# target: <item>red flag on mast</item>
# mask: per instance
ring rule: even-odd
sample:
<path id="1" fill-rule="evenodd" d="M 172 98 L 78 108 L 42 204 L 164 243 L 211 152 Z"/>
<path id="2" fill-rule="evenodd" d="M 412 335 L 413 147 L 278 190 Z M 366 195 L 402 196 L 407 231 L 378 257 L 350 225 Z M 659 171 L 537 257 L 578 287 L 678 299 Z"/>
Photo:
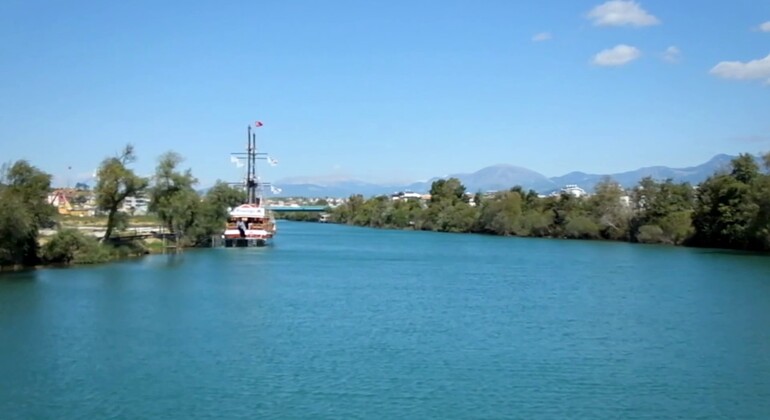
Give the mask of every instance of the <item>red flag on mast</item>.
<path id="1" fill-rule="evenodd" d="M 264 125 L 263 124 L 261 121 L 256 121 L 255 124 L 256 127 L 260 127 Z"/>

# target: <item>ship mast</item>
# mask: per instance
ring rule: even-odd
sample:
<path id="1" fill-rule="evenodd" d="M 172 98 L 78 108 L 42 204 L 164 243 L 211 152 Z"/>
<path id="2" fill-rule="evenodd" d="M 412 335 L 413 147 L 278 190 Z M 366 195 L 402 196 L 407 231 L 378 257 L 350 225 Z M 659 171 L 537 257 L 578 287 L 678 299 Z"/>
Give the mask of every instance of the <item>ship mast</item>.
<path id="1" fill-rule="evenodd" d="M 248 197 L 248 204 L 257 204 L 257 195 L 258 181 L 256 173 L 256 156 L 257 152 L 256 147 L 256 138 L 255 140 L 256 133 L 252 133 L 250 124 L 247 131 L 247 174 L 246 185 Z"/>
<path id="2" fill-rule="evenodd" d="M 267 153 L 263 152 L 258 152 L 256 144 L 256 130 L 252 131 L 252 125 L 247 126 L 247 142 L 246 153 L 232 153 L 232 155 L 241 159 L 245 158 L 247 167 L 246 176 L 245 180 L 240 184 L 245 187 L 247 194 L 247 204 L 263 205 L 261 194 L 262 187 L 272 185 L 269 183 L 265 183 L 260 181 L 257 174 L 256 163 L 257 159 L 267 159 Z"/>

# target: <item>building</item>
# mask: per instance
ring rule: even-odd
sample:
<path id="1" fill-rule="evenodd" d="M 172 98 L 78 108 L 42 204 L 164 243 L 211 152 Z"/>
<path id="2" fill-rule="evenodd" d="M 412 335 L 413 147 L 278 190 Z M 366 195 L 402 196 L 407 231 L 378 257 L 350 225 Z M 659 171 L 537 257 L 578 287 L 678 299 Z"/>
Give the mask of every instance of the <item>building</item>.
<path id="1" fill-rule="evenodd" d="M 568 184 L 560 190 L 560 193 L 568 194 L 578 198 L 587 196 L 589 194 L 588 193 L 577 185 L 575 184 Z"/>
<path id="2" fill-rule="evenodd" d="M 409 199 L 417 200 L 421 200 L 425 197 L 421 194 L 420 194 L 410 191 L 400 191 L 402 192 L 398 192 L 391 195 L 391 199 L 395 201 L 400 200 L 411 200 Z"/>
<path id="3" fill-rule="evenodd" d="M 131 215 L 145 215 L 148 213 L 149 203 L 149 199 L 145 197 L 139 196 L 130 196 L 125 199 L 122 206 L 121 211 L 125 212 Z"/>

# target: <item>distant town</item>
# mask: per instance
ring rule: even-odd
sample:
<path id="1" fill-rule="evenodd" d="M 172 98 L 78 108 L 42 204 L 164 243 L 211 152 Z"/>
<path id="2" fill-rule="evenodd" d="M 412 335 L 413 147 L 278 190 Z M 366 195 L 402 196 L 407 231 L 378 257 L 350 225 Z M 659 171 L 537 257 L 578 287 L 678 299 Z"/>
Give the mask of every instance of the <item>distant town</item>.
<path id="1" fill-rule="evenodd" d="M 48 203 L 55 207 L 60 215 L 76 217 L 93 217 L 101 215 L 97 207 L 95 194 L 87 184 L 79 183 L 73 188 L 57 188 L 50 192 L 47 198 Z M 322 205 L 334 208 L 349 201 L 347 197 L 277 197 L 266 199 L 268 205 L 279 207 L 297 207 Z M 119 210 L 131 216 L 143 216 L 148 214 L 150 200 L 146 194 L 135 196 L 128 196 Z M 586 190 L 575 184 L 571 184 L 549 194 L 538 194 L 540 198 L 551 197 L 557 197 L 563 194 L 568 194 L 577 198 L 591 196 Z M 426 203 L 431 199 L 431 194 L 423 194 L 410 191 L 399 191 L 389 195 L 390 199 L 394 201 L 412 200 Z M 474 193 L 466 193 L 466 197 L 470 206 L 475 206 Z M 482 194 L 483 197 L 491 197 L 499 191 L 487 191 Z M 626 195 L 621 198 L 623 204 L 630 205 L 630 197 Z"/>

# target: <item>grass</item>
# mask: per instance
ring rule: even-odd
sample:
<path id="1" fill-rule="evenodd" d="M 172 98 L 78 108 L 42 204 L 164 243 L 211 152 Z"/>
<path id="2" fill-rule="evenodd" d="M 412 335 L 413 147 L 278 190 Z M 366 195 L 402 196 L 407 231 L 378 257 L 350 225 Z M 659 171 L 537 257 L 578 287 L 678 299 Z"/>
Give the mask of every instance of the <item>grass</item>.
<path id="1" fill-rule="evenodd" d="M 82 217 L 62 215 L 59 220 L 63 226 L 72 227 L 106 227 L 107 221 L 107 216 Z M 161 223 L 157 217 L 150 215 L 146 215 L 142 216 L 133 216 L 129 217 L 129 228 L 138 227 L 153 227 L 160 226 Z"/>

